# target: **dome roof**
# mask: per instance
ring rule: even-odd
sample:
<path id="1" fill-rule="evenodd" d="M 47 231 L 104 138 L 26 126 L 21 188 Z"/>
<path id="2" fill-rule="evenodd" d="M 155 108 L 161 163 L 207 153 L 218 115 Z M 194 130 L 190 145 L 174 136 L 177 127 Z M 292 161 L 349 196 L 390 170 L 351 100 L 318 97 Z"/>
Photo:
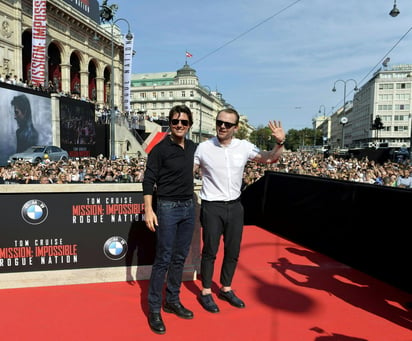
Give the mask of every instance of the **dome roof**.
<path id="1" fill-rule="evenodd" d="M 197 77 L 196 72 L 196 70 L 190 67 L 186 62 L 184 66 L 181 69 L 177 70 L 177 75 L 178 77 L 191 76 Z"/>

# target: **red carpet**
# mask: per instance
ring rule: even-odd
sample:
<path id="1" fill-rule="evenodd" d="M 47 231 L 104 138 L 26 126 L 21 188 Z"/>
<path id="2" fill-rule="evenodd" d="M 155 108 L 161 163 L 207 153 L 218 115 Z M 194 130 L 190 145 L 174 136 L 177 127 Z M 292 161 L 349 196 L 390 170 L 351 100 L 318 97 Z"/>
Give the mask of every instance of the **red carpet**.
<path id="1" fill-rule="evenodd" d="M 46 341 L 66 340 L 87 341 L 102 340 L 178 340 L 217 341 L 246 340 L 273 341 L 412 341 L 412 312 L 403 307 L 403 303 L 412 301 L 412 295 L 396 289 L 317 253 L 308 250 L 257 227 L 246 225 L 241 256 L 233 285 L 234 290 L 246 303 L 246 309 L 236 309 L 226 302 L 216 299 L 221 311 L 215 315 L 203 310 L 196 299 L 200 286 L 200 280 L 183 283 L 181 298 L 184 305 L 194 311 L 194 320 L 183 320 L 171 314 L 162 313 L 167 329 L 166 335 L 155 335 L 149 328 L 147 322 L 147 280 L 133 284 L 124 282 L 113 283 L 0 290 L 1 311 L 0 326 L 2 340 L 13 341 L 39 340 Z M 216 272 L 214 290 L 218 289 L 219 270 Z M 221 253 L 216 264 L 220 267 Z"/>

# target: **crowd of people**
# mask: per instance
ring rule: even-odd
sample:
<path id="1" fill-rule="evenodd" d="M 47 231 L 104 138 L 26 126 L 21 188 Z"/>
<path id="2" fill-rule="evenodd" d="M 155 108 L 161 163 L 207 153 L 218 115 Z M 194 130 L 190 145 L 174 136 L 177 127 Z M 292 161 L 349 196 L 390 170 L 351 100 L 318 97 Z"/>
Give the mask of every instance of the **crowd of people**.
<path id="1" fill-rule="evenodd" d="M 0 167 L 0 184 L 33 184 L 42 183 L 55 184 L 98 183 L 141 183 L 143 180 L 146 158 L 126 158 L 111 160 L 100 156 L 96 158 L 82 158 L 70 159 L 66 162 L 62 161 L 55 162 L 47 160 L 37 164 L 32 164 L 28 162 L 18 162 L 5 166 Z"/>
<path id="2" fill-rule="evenodd" d="M 365 157 L 361 159 L 336 157 L 332 155 L 324 158 L 322 154 L 315 154 L 308 152 L 296 152 L 290 153 L 284 152 L 278 163 L 263 166 L 249 162 L 245 170 L 244 181 L 244 187 L 254 182 L 262 176 L 266 170 L 297 174 L 314 176 L 331 179 L 351 181 L 361 183 L 381 185 L 395 187 L 412 188 L 412 166 L 408 159 L 400 163 L 389 160 L 383 163 L 378 163 Z"/>
<path id="3" fill-rule="evenodd" d="M 315 154 L 308 152 L 284 152 L 278 162 L 270 164 L 260 164 L 250 161 L 246 165 L 243 178 L 244 182 L 243 188 L 253 183 L 262 177 L 266 171 L 271 171 L 314 176 L 372 184 L 396 187 L 412 188 L 412 166 L 408 159 L 403 163 L 399 163 L 389 160 L 381 164 L 366 158 L 361 159 L 351 158 L 347 159 L 331 155 L 325 159 L 322 154 Z M 63 183 L 142 183 L 146 162 L 146 157 L 132 158 L 127 157 L 113 160 L 100 156 L 95 158 L 89 158 L 71 159 L 67 162 L 50 162 L 46 161 L 36 165 L 28 163 L 18 163 L 0 167 L 0 184 L 20 184 L 41 183 L 39 178 L 43 177 L 43 183 L 50 183 L 56 184 Z"/>

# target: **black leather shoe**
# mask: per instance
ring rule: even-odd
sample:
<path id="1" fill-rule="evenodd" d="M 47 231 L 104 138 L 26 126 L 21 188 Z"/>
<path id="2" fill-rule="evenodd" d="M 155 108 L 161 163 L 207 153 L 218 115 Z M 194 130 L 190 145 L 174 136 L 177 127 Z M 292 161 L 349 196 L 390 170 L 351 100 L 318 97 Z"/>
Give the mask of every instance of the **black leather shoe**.
<path id="1" fill-rule="evenodd" d="M 192 319 L 194 315 L 193 316 L 193 312 L 187 309 L 180 303 L 179 302 L 175 303 L 168 303 L 166 302 L 163 308 L 165 312 L 177 314 L 176 315 L 179 317 L 186 319 Z"/>
<path id="2" fill-rule="evenodd" d="M 200 294 L 199 297 L 199 301 L 204 309 L 212 313 L 217 313 L 219 312 L 219 308 L 218 307 L 214 301 L 212 295 L 210 294 L 204 295 Z"/>
<path id="3" fill-rule="evenodd" d="M 243 308 L 245 307 L 245 303 L 234 294 L 233 290 L 232 290 L 225 292 L 221 290 L 220 289 L 218 296 L 218 298 L 224 300 L 228 302 L 232 305 L 238 308 Z"/>
<path id="4" fill-rule="evenodd" d="M 149 313 L 148 319 L 150 327 L 152 331 L 158 334 L 164 334 L 166 331 L 166 329 L 162 319 L 160 313 Z"/>

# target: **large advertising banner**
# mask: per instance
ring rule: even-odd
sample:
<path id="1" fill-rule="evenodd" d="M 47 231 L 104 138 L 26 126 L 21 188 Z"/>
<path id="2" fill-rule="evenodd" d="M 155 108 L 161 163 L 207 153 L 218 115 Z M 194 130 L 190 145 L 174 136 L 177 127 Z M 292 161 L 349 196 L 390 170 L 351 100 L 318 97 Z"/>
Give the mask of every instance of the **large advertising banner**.
<path id="1" fill-rule="evenodd" d="M 82 101 L 65 97 L 60 97 L 60 137 L 61 147 L 67 151 L 68 151 L 70 157 L 85 157 L 96 156 L 96 134 L 95 111 L 95 105 L 90 102 Z"/>
<path id="2" fill-rule="evenodd" d="M 155 248 L 155 234 L 145 227 L 143 196 L 141 192 L 93 192 L 91 193 L 44 193 L 0 194 L 0 204 L 2 208 L 2 223 L 0 229 L 0 273 L 24 272 L 53 270 L 149 265 L 153 264 Z"/>
<path id="3" fill-rule="evenodd" d="M 33 0 L 32 38 L 31 70 L 31 80 L 34 85 L 44 85 L 45 81 L 46 69 L 46 59 L 47 49 L 46 45 L 47 31 L 47 0 Z"/>
<path id="4" fill-rule="evenodd" d="M 63 0 L 63 1 L 82 13 L 87 16 L 94 20 L 96 23 L 100 23 L 100 15 L 99 4 L 98 0 Z M 108 1 L 102 1 L 104 3 Z"/>
<path id="5" fill-rule="evenodd" d="M 123 87 L 124 91 L 123 96 L 124 94 L 124 99 L 123 108 L 125 112 L 131 112 L 130 101 L 130 93 L 132 68 L 133 52 L 133 34 L 131 38 L 125 37 L 124 40 L 124 80 Z"/>
<path id="6" fill-rule="evenodd" d="M 34 95 L 26 91 L 22 88 L 18 91 L 19 87 L 0 87 L 0 166 L 7 165 L 7 161 L 9 156 L 17 152 L 21 152 L 33 145 L 45 144 L 44 145 L 52 144 L 52 123 L 51 100 L 49 96 Z"/>

